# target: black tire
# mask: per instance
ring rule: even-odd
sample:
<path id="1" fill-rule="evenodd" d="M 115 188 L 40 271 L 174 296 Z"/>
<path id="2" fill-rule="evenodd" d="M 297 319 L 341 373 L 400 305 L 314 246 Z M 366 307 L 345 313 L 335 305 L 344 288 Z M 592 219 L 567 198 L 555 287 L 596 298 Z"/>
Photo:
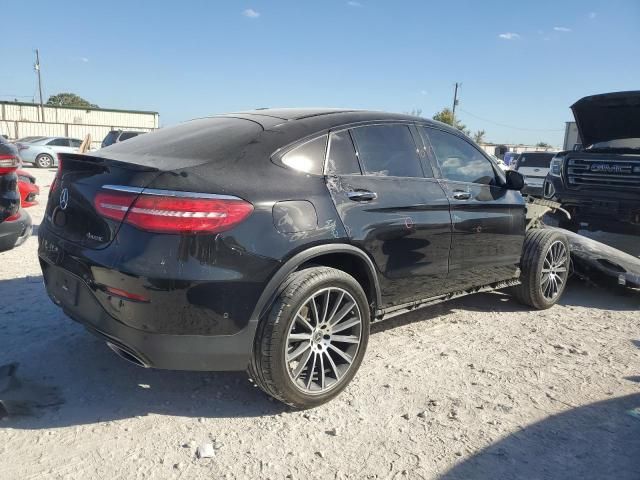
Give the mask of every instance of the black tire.
<path id="1" fill-rule="evenodd" d="M 365 353 L 369 337 L 370 311 L 366 296 L 361 286 L 353 277 L 342 271 L 327 267 L 313 267 L 292 273 L 283 284 L 284 288 L 272 305 L 268 314 L 261 320 L 256 333 L 252 358 L 248 373 L 258 386 L 269 395 L 293 407 L 304 409 L 314 407 L 327 402 L 339 394 L 348 384 L 357 372 Z M 325 375 L 332 383 L 326 392 L 320 388 L 317 392 L 307 393 L 300 385 L 300 378 L 294 381 L 291 360 L 287 361 L 287 355 L 293 355 L 289 349 L 291 342 L 289 335 L 300 324 L 295 324 L 299 311 L 307 306 L 316 294 L 325 295 L 350 315 L 359 313 L 361 320 L 358 327 L 358 338 L 357 349 L 342 374 L 338 374 L 337 361 L 327 359 L 332 352 L 328 349 L 319 352 L 317 357 L 314 348 L 322 348 L 309 339 L 309 352 L 313 351 L 313 366 L 309 369 L 303 368 L 307 378 L 320 380 L 320 366 L 316 367 L 316 359 L 322 357 L 322 388 L 325 388 Z M 313 326 L 313 315 L 308 318 L 310 326 L 315 328 L 309 336 L 313 335 L 327 316 L 326 310 L 331 310 L 328 299 L 326 304 L 319 306 L 319 311 L 325 310 Z M 345 325 L 350 320 L 339 320 L 336 325 Z M 336 317 L 336 312 L 332 311 L 327 323 Z M 340 303 L 343 298 L 348 299 L 352 303 Z M 346 292 L 348 296 L 339 297 L 339 292 Z M 306 339 L 298 344 L 304 347 Z M 333 372 L 335 378 L 329 378 Z M 349 308 L 354 301 L 354 306 Z"/>
<path id="2" fill-rule="evenodd" d="M 538 229 L 532 229 L 526 234 L 521 261 L 521 284 L 513 288 L 514 295 L 520 303 L 540 310 L 549 308 L 556 304 L 565 289 L 569 274 L 570 258 L 569 244 L 564 234 L 556 230 Z M 566 257 L 562 263 L 563 267 L 557 266 L 549 269 L 546 263 L 552 247 L 560 251 L 563 246 Z M 557 291 L 548 296 L 549 282 L 556 282 Z M 553 270 L 553 279 L 547 278 L 552 274 L 546 271 Z M 558 258 L 558 263 L 564 258 Z"/>
<path id="3" fill-rule="evenodd" d="M 41 168 L 49 168 L 53 167 L 54 163 L 53 157 L 47 154 L 41 154 L 36 157 L 35 163 L 36 167 Z"/>

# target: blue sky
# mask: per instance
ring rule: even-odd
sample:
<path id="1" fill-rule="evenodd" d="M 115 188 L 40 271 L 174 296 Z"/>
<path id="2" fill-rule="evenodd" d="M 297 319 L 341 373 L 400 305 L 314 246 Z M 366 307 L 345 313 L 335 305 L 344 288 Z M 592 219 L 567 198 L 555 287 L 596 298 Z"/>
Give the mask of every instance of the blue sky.
<path id="1" fill-rule="evenodd" d="M 276 1 L 115 1 L 108 2 L 0 0 L 4 30 L 0 44 L 0 99 L 19 98 L 28 102 L 37 90 L 33 67 L 33 48 L 40 48 L 45 96 L 63 91 L 72 91 L 103 107 L 160 111 L 162 126 L 209 114 L 266 106 L 336 106 L 406 112 L 420 108 L 426 117 L 451 104 L 454 81 L 462 82 L 458 117 L 473 130 L 485 129 L 488 141 L 562 143 L 564 122 L 573 118 L 568 106 L 583 95 L 640 88 L 640 1 L 618 1 L 462 1 L 374 0 Z"/>

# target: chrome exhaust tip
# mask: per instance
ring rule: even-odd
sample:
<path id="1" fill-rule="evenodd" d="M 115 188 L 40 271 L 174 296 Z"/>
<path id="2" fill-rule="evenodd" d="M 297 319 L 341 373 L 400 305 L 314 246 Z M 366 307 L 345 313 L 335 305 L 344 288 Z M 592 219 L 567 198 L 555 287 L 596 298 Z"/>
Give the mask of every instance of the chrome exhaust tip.
<path id="1" fill-rule="evenodd" d="M 115 353 L 120 357 L 125 360 L 138 366 L 144 368 L 149 368 L 149 365 L 145 363 L 142 359 L 132 352 L 128 351 L 121 347 L 110 342 L 106 342 L 106 345 Z"/>

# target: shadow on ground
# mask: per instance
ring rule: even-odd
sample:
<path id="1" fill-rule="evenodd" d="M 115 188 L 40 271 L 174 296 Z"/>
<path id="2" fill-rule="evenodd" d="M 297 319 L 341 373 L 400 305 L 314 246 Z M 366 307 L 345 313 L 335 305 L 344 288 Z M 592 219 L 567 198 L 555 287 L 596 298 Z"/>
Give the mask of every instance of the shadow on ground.
<path id="1" fill-rule="evenodd" d="M 640 394 L 633 394 L 572 409 L 526 427 L 481 451 L 469 459 L 459 464 L 442 476 L 440 480 L 549 479 L 596 479 L 637 480 L 640 476 Z"/>
<path id="2" fill-rule="evenodd" d="M 245 417 L 271 415 L 286 411 L 287 407 L 269 398 L 250 382 L 244 372 L 232 373 L 184 372 L 142 369 L 121 359 L 108 350 L 103 341 L 86 332 L 84 328 L 67 318 L 47 297 L 42 284 L 42 277 L 38 276 L 0 281 L 0 298 L 12 298 L 12 302 L 0 303 L 0 366 L 16 364 L 11 382 L 0 383 L 0 399 L 5 402 L 11 415 L 1 425 L 24 429 L 43 429 L 100 422 L 153 414 L 161 414 L 190 417 Z M 374 334 L 409 323 L 428 320 L 459 310 L 506 312 L 526 310 L 503 292 L 469 296 L 404 315 L 371 327 Z M 561 303 L 604 308 L 637 309 L 637 298 L 619 300 L 610 292 L 602 291 L 595 295 L 582 284 L 573 282 Z"/>

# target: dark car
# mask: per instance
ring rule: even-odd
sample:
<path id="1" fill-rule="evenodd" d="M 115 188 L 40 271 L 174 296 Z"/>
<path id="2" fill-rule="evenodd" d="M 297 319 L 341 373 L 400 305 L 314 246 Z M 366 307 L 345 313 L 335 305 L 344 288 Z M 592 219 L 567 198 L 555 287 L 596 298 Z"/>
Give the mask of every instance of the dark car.
<path id="1" fill-rule="evenodd" d="M 563 235 L 554 230 L 526 230 L 522 175 L 512 171 L 504 173 L 467 137 L 443 124 L 411 116 L 362 111 L 270 109 L 203 118 L 151 133 L 87 155 L 64 154 L 39 233 L 39 255 L 48 294 L 68 315 L 105 340 L 112 349 L 137 365 L 170 369 L 205 370 L 247 370 L 262 390 L 297 408 L 318 405 L 338 394 L 355 374 L 367 347 L 370 323 L 468 293 L 514 286 L 517 299 L 536 308 L 549 308 L 559 299 L 567 279 L 568 247 Z"/>
<path id="2" fill-rule="evenodd" d="M 129 139 L 134 138 L 147 132 L 133 131 L 111 130 L 104 138 L 101 144 L 101 148 L 104 148 L 113 144 L 124 141 Z"/>
<path id="3" fill-rule="evenodd" d="M 524 152 L 519 154 L 512 166 L 512 169 L 521 173 L 525 179 L 525 187 L 522 192 L 536 196 L 542 196 L 543 192 L 543 183 L 549 171 L 551 161 L 557 152 L 537 152 Z"/>
<path id="4" fill-rule="evenodd" d="M 544 197 L 558 202 L 571 213 L 572 220 L 561 225 L 574 231 L 581 226 L 593 230 L 600 229 L 625 233 L 640 233 L 640 90 L 602 94 L 585 97 L 571 106 L 582 143 L 582 149 L 560 152 L 554 158 L 544 185 Z"/>
<path id="5" fill-rule="evenodd" d="M 21 198 L 19 188 L 18 176 L 15 172 L 21 163 L 16 146 L 0 136 L 0 252 L 9 250 L 25 242 L 31 234 L 32 228 L 31 218 L 27 212 L 21 208 Z"/>

